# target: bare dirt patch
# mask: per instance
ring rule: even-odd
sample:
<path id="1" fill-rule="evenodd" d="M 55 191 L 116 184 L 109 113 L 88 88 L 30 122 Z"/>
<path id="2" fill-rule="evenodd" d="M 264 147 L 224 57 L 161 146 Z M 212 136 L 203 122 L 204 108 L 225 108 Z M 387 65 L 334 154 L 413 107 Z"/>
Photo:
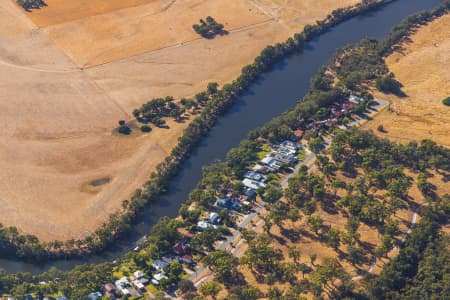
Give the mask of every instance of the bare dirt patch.
<path id="1" fill-rule="evenodd" d="M 434 21 L 428 25 L 421 28 L 411 36 L 411 41 L 403 44 L 402 50 L 394 53 L 386 59 L 389 69 L 403 85 L 403 90 L 407 96 L 403 98 L 378 94 L 378 98 L 388 98 L 391 103 L 391 109 L 380 114 L 372 121 L 365 124 L 363 128 L 373 130 L 375 134 L 387 137 L 392 140 L 404 143 L 414 140 L 431 139 L 444 146 L 450 147 L 450 107 L 443 105 L 442 100 L 450 95 L 450 75 L 448 71 L 450 67 L 450 15 L 446 15 Z M 388 133 L 380 133 L 376 129 L 381 123 Z"/>
<path id="2" fill-rule="evenodd" d="M 0 1 L 0 125 L 3 129 L 0 133 L 0 221 L 5 225 L 13 225 L 44 240 L 79 238 L 92 231 L 107 220 L 109 214 L 118 210 L 123 199 L 128 199 L 135 189 L 143 184 L 152 170 L 171 150 L 189 122 L 179 123 L 169 122 L 170 130 L 154 129 L 151 133 L 123 137 L 112 133 L 119 119 L 129 120 L 132 110 L 153 97 L 172 95 L 176 97 L 191 96 L 203 89 L 209 81 L 227 82 L 235 78 L 245 64 L 249 64 L 265 46 L 283 40 L 312 20 L 321 19 L 337 7 L 355 4 L 355 0 L 333 1 L 232 1 L 219 0 L 153 1 L 136 0 L 130 1 L 77 1 L 47 0 L 48 6 L 28 14 L 11 1 Z M 210 40 L 199 39 L 191 29 L 192 24 L 209 15 L 224 23 L 230 34 Z M 110 182 L 95 187 L 89 183 L 102 178 L 110 178 Z M 88 63 L 90 68 L 79 68 Z"/>

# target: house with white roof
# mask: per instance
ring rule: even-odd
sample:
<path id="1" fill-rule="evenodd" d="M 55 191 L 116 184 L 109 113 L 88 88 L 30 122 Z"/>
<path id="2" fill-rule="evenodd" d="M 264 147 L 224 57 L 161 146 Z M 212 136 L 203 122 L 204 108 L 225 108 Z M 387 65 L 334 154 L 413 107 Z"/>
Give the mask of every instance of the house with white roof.
<path id="1" fill-rule="evenodd" d="M 265 188 L 267 185 L 265 183 L 253 180 L 246 178 L 241 182 L 248 188 L 250 188 L 256 190 L 260 188 Z"/>
<path id="2" fill-rule="evenodd" d="M 158 259 L 157 259 L 152 262 L 152 267 L 158 271 L 165 271 L 163 270 L 169 266 L 169 263 L 163 261 Z"/>
<path id="3" fill-rule="evenodd" d="M 262 163 L 266 165 L 275 170 L 277 170 L 281 167 L 276 160 L 270 157 L 266 156 L 265 158 L 261 160 L 261 164 Z"/>
<path id="4" fill-rule="evenodd" d="M 123 277 L 120 279 L 115 281 L 115 285 L 120 291 L 123 295 L 127 296 L 131 296 L 131 294 L 128 288 L 131 287 L 131 283 L 129 281 L 127 277 Z"/>

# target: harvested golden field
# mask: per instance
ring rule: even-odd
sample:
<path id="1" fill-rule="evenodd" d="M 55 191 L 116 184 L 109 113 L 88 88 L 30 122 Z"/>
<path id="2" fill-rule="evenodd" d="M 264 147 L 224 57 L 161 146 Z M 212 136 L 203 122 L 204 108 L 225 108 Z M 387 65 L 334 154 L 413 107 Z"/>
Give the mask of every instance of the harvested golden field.
<path id="1" fill-rule="evenodd" d="M 138 6 L 149 3 L 170 2 L 173 1 L 143 0 L 107 0 L 109 1 L 101 0 L 79 0 L 75 1 L 57 0 L 47 0 L 45 1 L 48 6 L 28 14 L 29 16 L 37 26 L 41 27 L 68 22 L 96 15 L 103 14 L 130 7 Z"/>
<path id="2" fill-rule="evenodd" d="M 144 183 L 151 171 L 170 151 L 189 122 L 179 123 L 169 122 L 170 129 L 154 129 L 151 133 L 123 137 L 112 133 L 119 119 L 130 120 L 132 110 L 150 98 L 171 95 L 176 97 L 190 96 L 204 89 L 207 82 L 215 81 L 222 83 L 230 81 L 267 45 L 283 40 L 313 20 L 323 18 L 335 8 L 355 4 L 356 0 L 330 1 L 235 1 L 215 0 L 157 1 L 143 0 L 123 1 L 113 0 L 76 1 L 46 0 L 48 6 L 27 14 L 12 1 L 0 1 L 0 125 L 3 129 L 0 133 L 0 206 L 0 221 L 5 225 L 14 225 L 24 232 L 34 234 L 43 240 L 81 238 L 107 220 L 109 214 L 118 210 L 123 199 L 129 198 L 133 191 Z M 210 40 L 200 39 L 192 30 L 192 24 L 210 15 L 223 24 L 230 34 Z"/>
<path id="3" fill-rule="evenodd" d="M 363 128 L 372 129 L 375 134 L 403 143 L 413 140 L 431 139 L 444 146 L 450 147 L 450 107 L 443 105 L 442 100 L 450 95 L 450 37 L 450 15 L 446 15 L 419 29 L 411 38 L 411 41 L 405 42 L 401 50 L 390 55 L 386 60 L 389 70 L 395 74 L 396 79 L 403 84 L 403 90 L 407 96 L 400 98 L 389 95 L 378 94 L 377 98 L 387 98 L 391 103 L 390 110 L 386 110 L 380 114 L 372 121 L 367 123 Z M 380 133 L 375 129 L 382 123 L 387 133 Z"/>

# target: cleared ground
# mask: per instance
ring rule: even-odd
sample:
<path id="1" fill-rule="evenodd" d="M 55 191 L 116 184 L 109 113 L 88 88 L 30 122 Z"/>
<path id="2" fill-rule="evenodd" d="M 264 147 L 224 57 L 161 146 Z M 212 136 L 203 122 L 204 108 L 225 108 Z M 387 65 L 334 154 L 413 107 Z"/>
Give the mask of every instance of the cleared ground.
<path id="1" fill-rule="evenodd" d="M 378 136 L 384 136 L 396 141 L 404 143 L 414 140 L 431 139 L 444 146 L 450 147 L 450 107 L 443 105 L 442 100 L 450 95 L 450 15 L 446 15 L 421 28 L 411 36 L 411 41 L 405 42 L 401 50 L 390 55 L 386 60 L 389 68 L 395 75 L 396 79 L 403 84 L 403 90 L 407 96 L 403 98 L 385 95 L 377 95 L 381 98 L 388 98 L 391 102 L 391 109 L 379 114 L 374 120 L 364 125 L 364 129 L 372 129 Z M 375 129 L 382 124 L 388 133 L 381 133 Z"/>
<path id="2" fill-rule="evenodd" d="M 358 3 L 354 0 L 336 1 L 231 1 L 220 0 L 150 1 L 78 1 L 47 0 L 49 6 L 27 14 L 11 0 L 0 2 L 0 157 L 0 221 L 5 225 L 15 225 L 24 232 L 35 234 L 44 240 L 76 238 L 82 237 L 105 221 L 110 213 L 120 208 L 121 202 L 146 180 L 152 170 L 172 148 L 188 123 L 170 123 L 170 130 L 155 130 L 149 134 L 124 137 L 112 134 L 118 120 L 131 118 L 130 113 L 134 108 L 152 97 L 169 95 L 190 96 L 203 89 L 208 81 L 223 83 L 231 80 L 267 45 L 283 40 L 313 20 L 324 18 L 332 9 Z M 223 23 L 230 34 L 210 40 L 200 39 L 191 29 L 192 24 L 209 15 Z M 91 182 L 102 183 L 91 187 Z"/>

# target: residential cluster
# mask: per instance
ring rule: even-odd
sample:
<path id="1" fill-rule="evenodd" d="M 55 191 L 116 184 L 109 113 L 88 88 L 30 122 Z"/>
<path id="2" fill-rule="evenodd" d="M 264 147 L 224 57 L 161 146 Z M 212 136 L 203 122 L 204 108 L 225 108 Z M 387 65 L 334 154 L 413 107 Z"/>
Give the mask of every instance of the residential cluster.
<path id="1" fill-rule="evenodd" d="M 360 117 L 354 112 L 359 104 L 364 104 L 365 100 L 363 98 L 353 95 L 352 94 L 349 98 L 341 103 L 336 102 L 331 105 L 331 109 L 328 114 L 318 120 L 314 120 L 307 124 L 307 129 L 317 131 L 321 129 L 326 126 L 330 127 L 339 123 L 339 122 L 344 123 L 343 121 L 345 117 L 349 116 L 348 122 L 353 121 L 357 121 Z M 340 125 L 341 129 L 345 129 L 345 127 L 341 127 L 342 125 Z"/>
<path id="2" fill-rule="evenodd" d="M 132 276 L 124 276 L 114 282 L 104 284 L 102 290 L 93 292 L 86 297 L 90 300 L 95 300 L 105 298 L 118 299 L 124 296 L 138 298 L 146 294 L 149 285 L 160 286 L 162 281 L 169 279 L 168 269 L 171 263 L 177 261 L 182 264 L 189 266 L 193 269 L 197 264 L 192 255 L 190 241 L 197 234 L 209 228 L 218 229 L 224 222 L 218 212 L 225 209 L 230 213 L 238 214 L 242 216 L 249 216 L 250 208 L 252 208 L 259 190 L 267 188 L 269 174 L 279 174 L 284 167 L 292 168 L 298 164 L 300 160 L 298 156 L 300 151 L 304 149 L 300 142 L 306 130 L 318 131 L 325 126 L 331 126 L 339 123 L 343 123 L 342 118 L 350 116 L 355 122 L 360 118 L 354 113 L 356 106 L 365 102 L 362 97 L 350 96 L 348 100 L 338 103 L 333 103 L 330 110 L 318 119 L 310 122 L 304 130 L 300 129 L 294 130 L 292 140 L 286 140 L 279 144 L 271 145 L 265 156 L 244 173 L 241 181 L 243 188 L 241 192 L 229 191 L 225 196 L 217 198 L 214 204 L 202 219 L 197 222 L 193 233 L 185 232 L 182 239 L 176 242 L 172 249 L 171 253 L 154 260 L 151 264 L 152 270 L 146 273 L 140 270 L 135 270 Z M 33 296 L 27 295 L 25 300 L 34 300 Z M 68 300 L 62 296 L 56 300 Z M 185 272 L 194 273 L 185 268 L 184 268 Z M 133 250 L 140 251 L 139 246 Z M 4 298 L 10 300 L 15 300 L 15 298 Z"/>

